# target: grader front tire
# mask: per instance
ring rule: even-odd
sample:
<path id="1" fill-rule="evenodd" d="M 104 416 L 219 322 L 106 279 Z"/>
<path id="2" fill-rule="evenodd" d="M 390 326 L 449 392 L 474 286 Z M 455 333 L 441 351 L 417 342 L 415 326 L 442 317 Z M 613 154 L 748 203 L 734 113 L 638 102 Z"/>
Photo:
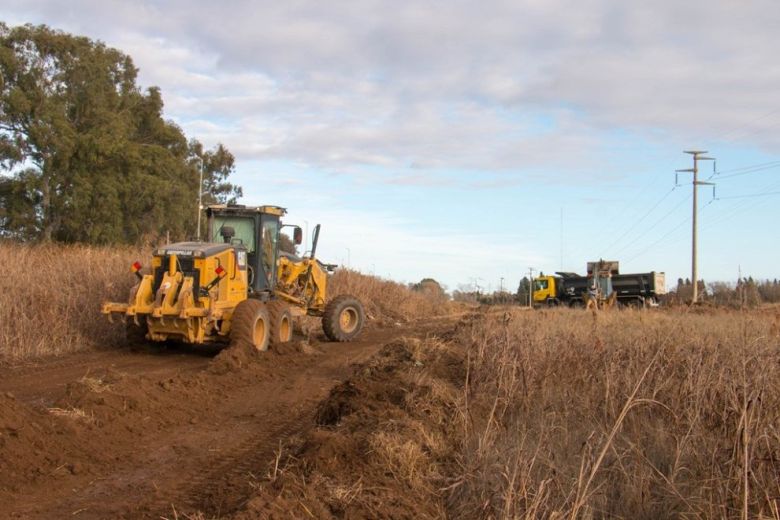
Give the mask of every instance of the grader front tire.
<path id="1" fill-rule="evenodd" d="M 323 330 L 326 336 L 332 341 L 345 342 L 350 341 L 359 335 L 364 325 L 365 319 L 365 315 L 363 307 L 359 300 L 349 295 L 342 295 L 335 298 L 326 305 L 322 320 Z"/>
<path id="2" fill-rule="evenodd" d="M 267 351 L 270 343 L 271 322 L 268 310 L 264 303 L 254 299 L 248 299 L 239 303 L 234 310 L 231 323 L 231 346 L 239 348 L 250 348 L 259 351 Z"/>
<path id="3" fill-rule="evenodd" d="M 273 301 L 268 304 L 271 328 L 270 343 L 271 347 L 291 342 L 293 335 L 293 327 L 292 316 L 289 305 L 281 301 Z"/>

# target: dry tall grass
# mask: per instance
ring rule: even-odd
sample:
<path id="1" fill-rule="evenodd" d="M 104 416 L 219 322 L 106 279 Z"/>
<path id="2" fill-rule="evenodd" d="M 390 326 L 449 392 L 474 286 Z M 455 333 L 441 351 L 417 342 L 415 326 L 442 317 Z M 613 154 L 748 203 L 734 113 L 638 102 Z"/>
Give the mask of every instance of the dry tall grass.
<path id="1" fill-rule="evenodd" d="M 0 279 L 0 361 L 18 361 L 26 358 L 61 354 L 91 347 L 115 345 L 121 338 L 122 330 L 108 323 L 99 313 L 101 302 L 107 299 L 126 299 L 134 278 L 128 274 L 131 262 L 139 258 L 138 253 L 130 248 L 95 248 L 80 246 L 43 245 L 33 246 L 0 241 L 0 263 L 4 268 L 4 274 Z"/>
<path id="2" fill-rule="evenodd" d="M 467 377 L 453 434 L 459 439 L 458 470 L 447 488 L 449 517 L 458 518 L 619 518 L 642 519 L 675 518 L 780 518 L 780 316 L 715 312 L 711 314 L 626 312 L 592 315 L 577 311 L 496 314 L 461 327 L 460 341 L 467 343 Z"/>
<path id="3" fill-rule="evenodd" d="M 130 274 L 129 266 L 136 259 L 148 266 L 150 253 L 127 247 L 98 247 L 51 245 L 26 245 L 0 240 L 0 265 L 4 266 L 5 275 L 0 278 L 0 362 L 13 362 L 36 357 L 58 355 L 79 350 L 100 347 L 114 347 L 122 342 L 124 331 L 120 325 L 109 323 L 99 312 L 101 303 L 106 300 L 125 301 L 135 278 Z M 441 301 L 424 294 L 412 292 L 402 284 L 341 269 L 330 278 L 329 297 L 346 292 L 352 293 L 363 301 L 370 316 L 378 320 L 402 321 L 442 313 Z"/>
<path id="4" fill-rule="evenodd" d="M 444 314 L 448 312 L 447 300 L 443 296 L 424 292 L 411 291 L 406 285 L 374 276 L 366 275 L 350 269 L 339 269 L 330 278 L 328 285 L 329 298 L 344 293 L 352 294 L 363 302 L 368 314 L 376 318 L 387 318 L 398 321 L 405 321 Z"/>

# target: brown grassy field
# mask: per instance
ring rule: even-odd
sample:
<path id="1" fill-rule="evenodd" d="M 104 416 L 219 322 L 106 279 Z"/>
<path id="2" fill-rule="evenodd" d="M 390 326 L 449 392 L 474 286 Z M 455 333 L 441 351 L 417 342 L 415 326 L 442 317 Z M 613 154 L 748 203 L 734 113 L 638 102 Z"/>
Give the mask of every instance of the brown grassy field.
<path id="1" fill-rule="evenodd" d="M 444 295 L 433 295 L 429 293 L 412 291 L 406 286 L 400 283 L 372 276 L 365 275 L 353 270 L 345 269 L 339 269 L 330 277 L 328 289 L 330 297 L 347 292 L 357 297 L 364 303 L 368 315 L 386 322 L 402 322 L 444 314 L 449 312 L 449 305 Z"/>
<path id="2" fill-rule="evenodd" d="M 123 329 L 111 325 L 99 314 L 101 302 L 107 299 L 126 299 L 133 280 L 128 266 L 139 257 L 137 252 L 129 248 L 95 248 L 80 246 L 27 246 L 0 241 L 0 263 L 5 269 L 5 275 L 0 278 L 0 361 L 18 361 L 34 357 L 56 355 L 99 346 L 114 345 L 122 338 Z"/>
<path id="3" fill-rule="evenodd" d="M 555 516 L 571 518 L 780 518 L 780 314 L 731 313 L 717 310 L 701 314 L 682 311 L 671 313 L 627 312 L 589 315 L 578 312 L 551 312 L 489 316 L 462 329 L 461 338 L 467 345 L 468 382 L 458 403 L 460 421 L 456 423 L 462 442 L 458 453 L 463 469 L 453 493 L 455 516 L 465 518 L 485 515 L 504 518 Z"/>
<path id="4" fill-rule="evenodd" d="M 148 266 L 150 252 L 135 248 L 46 245 L 29 246 L 0 241 L 0 265 L 4 265 L 7 274 L 0 279 L 0 362 L 14 362 L 42 356 L 54 356 L 85 349 L 115 347 L 121 343 L 124 332 L 122 326 L 110 324 L 100 313 L 100 305 L 106 300 L 125 301 L 135 280 L 128 267 L 134 260 Z M 350 270 L 339 270 L 330 278 L 328 290 L 331 297 L 343 293 L 351 293 L 363 301 L 371 321 L 387 325 L 446 312 L 445 302 L 411 291 L 402 284 L 369 276 Z M 319 328 L 319 320 L 312 320 L 312 328 Z"/>
<path id="5" fill-rule="evenodd" d="M 320 426 L 283 465 L 284 469 L 253 502 L 270 512 L 309 511 L 322 518 L 393 517 L 474 519 L 565 518 L 655 519 L 662 518 L 780 518 L 780 314 L 770 313 L 629 311 L 597 314 L 562 309 L 538 312 L 503 311 L 471 316 L 447 336 L 389 344 L 378 358 L 358 369 L 354 378 L 336 388 L 320 407 Z M 262 510 L 250 508 L 236 518 L 250 519 Z"/>
<path id="6" fill-rule="evenodd" d="M 266 479 L 257 483 L 257 493 L 234 518 L 278 517 L 361 518 L 588 518 L 631 519 L 780 518 L 780 307 L 741 311 L 714 308 L 634 310 L 595 313 L 565 309 L 534 311 L 496 307 L 471 314 L 440 335 L 392 342 L 330 393 L 318 408 L 317 427 L 280 450 Z M 104 298 L 124 298 L 133 279 L 127 268 L 132 260 L 145 257 L 134 250 L 0 244 L 0 260 L 8 273 L 0 282 L 0 360 L 15 362 L 33 357 L 118 345 L 121 327 L 109 325 L 97 312 Z M 394 323 L 446 313 L 449 308 L 399 284 L 344 270 L 331 277 L 331 295 L 349 291 L 363 300 L 375 324 Z"/>

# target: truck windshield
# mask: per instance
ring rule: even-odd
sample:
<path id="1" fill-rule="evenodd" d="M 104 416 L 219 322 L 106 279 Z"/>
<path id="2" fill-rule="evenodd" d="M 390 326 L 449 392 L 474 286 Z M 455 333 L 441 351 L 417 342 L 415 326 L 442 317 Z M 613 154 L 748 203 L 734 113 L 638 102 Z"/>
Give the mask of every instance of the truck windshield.
<path id="1" fill-rule="evenodd" d="M 249 253 L 254 253 L 256 246 L 254 224 L 254 218 L 228 216 L 215 216 L 213 223 L 213 235 L 210 239 L 210 242 L 223 242 L 221 231 L 224 226 L 231 227 L 235 230 L 235 234 L 232 240 L 233 243 L 241 243 L 246 247 Z"/>
<path id="2" fill-rule="evenodd" d="M 536 291 L 543 290 L 548 288 L 548 280 L 544 279 L 536 279 L 534 283 L 534 290 Z"/>

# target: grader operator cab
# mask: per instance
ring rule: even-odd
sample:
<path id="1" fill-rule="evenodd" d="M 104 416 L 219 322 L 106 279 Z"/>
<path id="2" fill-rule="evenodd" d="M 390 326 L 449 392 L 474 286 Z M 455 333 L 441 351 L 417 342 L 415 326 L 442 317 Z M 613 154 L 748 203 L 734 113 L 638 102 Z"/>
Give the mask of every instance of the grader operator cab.
<path id="1" fill-rule="evenodd" d="M 319 262 L 315 257 L 320 227 L 316 225 L 311 253 L 303 258 L 278 250 L 285 208 L 273 206 L 252 207 L 215 205 L 206 208 L 208 241 L 204 242 L 184 242 L 169 244 L 154 251 L 149 274 L 141 274 L 142 266 L 136 261 L 131 268 L 139 282 L 131 289 L 128 303 L 104 303 L 102 312 L 110 317 L 118 314 L 128 321 L 128 335 L 153 341 L 178 340 L 196 344 L 218 342 L 261 350 L 292 340 L 293 317 L 307 315 L 321 317 L 324 333 L 332 341 L 350 341 L 361 332 L 365 318 L 362 304 L 353 296 L 341 295 L 326 303 L 328 273 L 333 267 Z M 293 242 L 298 246 L 302 240 L 301 227 L 293 226 Z"/>

